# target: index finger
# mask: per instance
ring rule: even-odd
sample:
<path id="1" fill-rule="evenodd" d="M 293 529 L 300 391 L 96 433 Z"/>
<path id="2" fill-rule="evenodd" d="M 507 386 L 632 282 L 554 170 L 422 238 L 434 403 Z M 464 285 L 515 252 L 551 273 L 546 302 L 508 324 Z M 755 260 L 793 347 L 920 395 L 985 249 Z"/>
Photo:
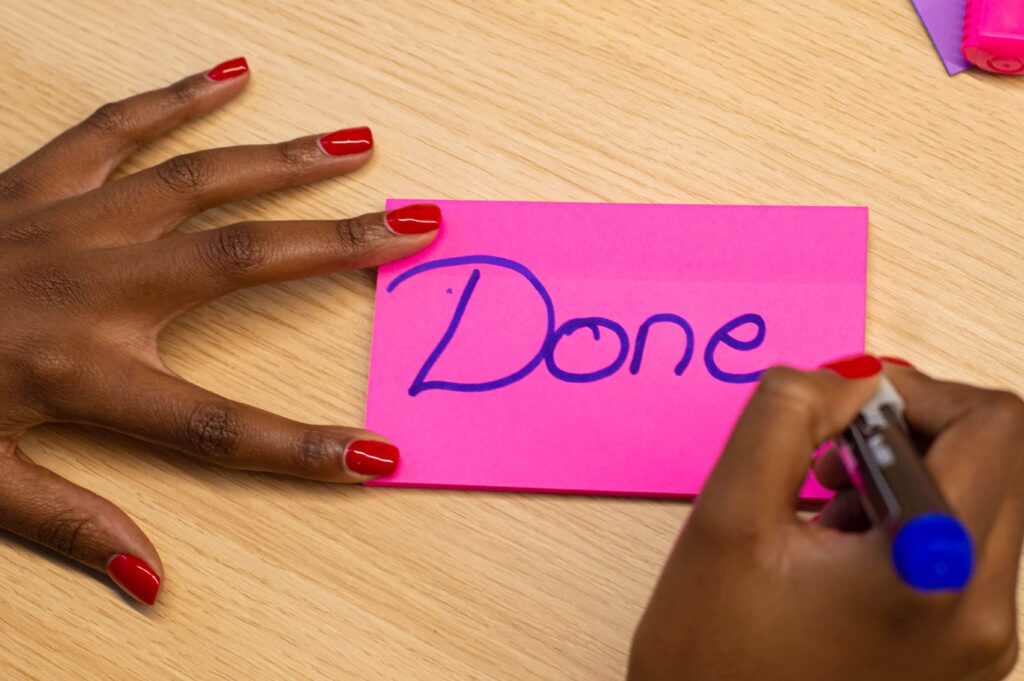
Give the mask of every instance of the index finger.
<path id="1" fill-rule="evenodd" d="M 814 450 L 823 442 L 839 435 L 855 417 L 877 388 L 877 373 L 882 370 L 879 361 L 871 356 L 856 359 L 874 370 L 859 378 L 847 378 L 834 371 L 803 372 L 783 367 L 770 368 L 764 375 L 756 392 L 748 403 L 698 501 L 693 514 L 716 514 L 747 526 L 793 521 L 800 487 L 807 474 Z"/>

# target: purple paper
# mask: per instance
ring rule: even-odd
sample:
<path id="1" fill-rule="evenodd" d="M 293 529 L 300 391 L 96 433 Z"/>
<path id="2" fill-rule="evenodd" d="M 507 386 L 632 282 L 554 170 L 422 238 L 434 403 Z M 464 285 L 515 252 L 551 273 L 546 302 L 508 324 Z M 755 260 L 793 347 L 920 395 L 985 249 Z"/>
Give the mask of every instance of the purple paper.
<path id="1" fill-rule="evenodd" d="M 914 5 L 942 60 L 949 75 L 954 75 L 972 67 L 963 55 L 961 49 L 964 26 L 964 19 L 966 0 L 913 0 Z"/>

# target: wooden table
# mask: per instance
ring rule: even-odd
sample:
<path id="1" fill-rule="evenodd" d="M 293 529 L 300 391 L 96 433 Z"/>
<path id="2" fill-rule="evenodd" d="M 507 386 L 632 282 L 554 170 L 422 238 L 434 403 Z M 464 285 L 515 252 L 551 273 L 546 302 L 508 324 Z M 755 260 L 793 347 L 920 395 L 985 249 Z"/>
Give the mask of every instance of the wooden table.
<path id="1" fill-rule="evenodd" d="M 213 211 L 194 223 L 201 229 L 245 218 L 346 216 L 379 209 L 387 196 L 527 200 L 868 205 L 871 209 L 868 348 L 909 357 L 927 371 L 1024 391 L 1024 247 L 1022 166 L 1024 81 L 973 73 L 947 78 L 909 3 L 902 0 L 714 0 L 538 2 L 523 0 L 404 1 L 30 2 L 0 1 L 0 163 L 8 165 L 99 105 L 245 53 L 253 69 L 253 84 L 237 103 L 143 151 L 126 169 L 136 170 L 182 150 L 274 140 L 351 125 L 370 124 L 378 141 L 375 161 L 355 176 Z M 105 433 L 63 426 L 32 432 L 23 445 L 37 461 L 117 502 L 141 524 L 160 549 L 168 574 L 160 604 L 150 611 L 133 608 L 102 580 L 4 536 L 0 541 L 0 677 L 7 679 L 621 679 L 630 633 L 688 508 L 677 502 L 347 488 L 217 470 Z M 171 366 L 207 388 L 309 422 L 361 422 L 371 333 L 373 275 L 355 273 L 240 293 L 187 317 L 166 334 L 162 348 Z"/>

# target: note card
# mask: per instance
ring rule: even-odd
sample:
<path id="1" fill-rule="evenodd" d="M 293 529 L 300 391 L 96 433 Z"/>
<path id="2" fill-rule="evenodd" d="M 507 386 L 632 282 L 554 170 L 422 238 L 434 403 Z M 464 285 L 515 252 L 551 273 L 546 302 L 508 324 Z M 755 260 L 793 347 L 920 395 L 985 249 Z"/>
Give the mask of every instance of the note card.
<path id="1" fill-rule="evenodd" d="M 867 208 L 835 207 L 654 205 L 439 201 L 445 220 L 437 242 L 413 257 L 379 269 L 366 425 L 392 439 L 403 453 L 398 472 L 378 485 L 654 496 L 693 496 L 700 490 L 763 369 L 777 362 L 812 368 L 827 360 L 864 351 Z M 803 492 L 806 499 L 822 498 L 826 493 L 810 481 Z M 415 202 L 389 199 L 388 209 Z"/>
<path id="2" fill-rule="evenodd" d="M 954 75 L 973 67 L 963 55 L 961 47 L 964 28 L 964 19 L 966 7 L 966 0 L 913 0 L 914 5 L 949 75 Z"/>

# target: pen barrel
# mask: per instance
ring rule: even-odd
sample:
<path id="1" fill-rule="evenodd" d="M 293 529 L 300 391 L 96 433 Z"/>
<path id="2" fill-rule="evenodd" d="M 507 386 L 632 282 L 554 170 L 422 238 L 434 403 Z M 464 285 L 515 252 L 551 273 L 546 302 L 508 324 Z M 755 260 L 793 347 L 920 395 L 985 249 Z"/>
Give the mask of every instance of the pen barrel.
<path id="1" fill-rule="evenodd" d="M 891 384 L 883 377 L 878 391 L 844 433 L 840 454 L 851 482 L 859 490 L 863 506 L 874 524 L 887 529 L 891 540 L 891 559 L 896 571 L 906 584 L 921 591 L 946 591 L 963 589 L 973 572 L 974 552 L 973 543 L 966 529 L 953 514 L 920 456 L 902 417 L 903 402 Z"/>
<path id="2" fill-rule="evenodd" d="M 846 455 L 854 458 L 854 462 L 846 462 L 848 473 L 853 473 L 853 482 L 860 492 L 867 512 L 875 524 L 884 527 L 894 536 L 906 521 L 918 516 L 929 514 L 951 514 L 949 506 L 939 491 L 902 422 L 902 417 L 892 405 L 883 404 L 871 411 L 859 415 L 843 436 L 849 449 Z"/>

